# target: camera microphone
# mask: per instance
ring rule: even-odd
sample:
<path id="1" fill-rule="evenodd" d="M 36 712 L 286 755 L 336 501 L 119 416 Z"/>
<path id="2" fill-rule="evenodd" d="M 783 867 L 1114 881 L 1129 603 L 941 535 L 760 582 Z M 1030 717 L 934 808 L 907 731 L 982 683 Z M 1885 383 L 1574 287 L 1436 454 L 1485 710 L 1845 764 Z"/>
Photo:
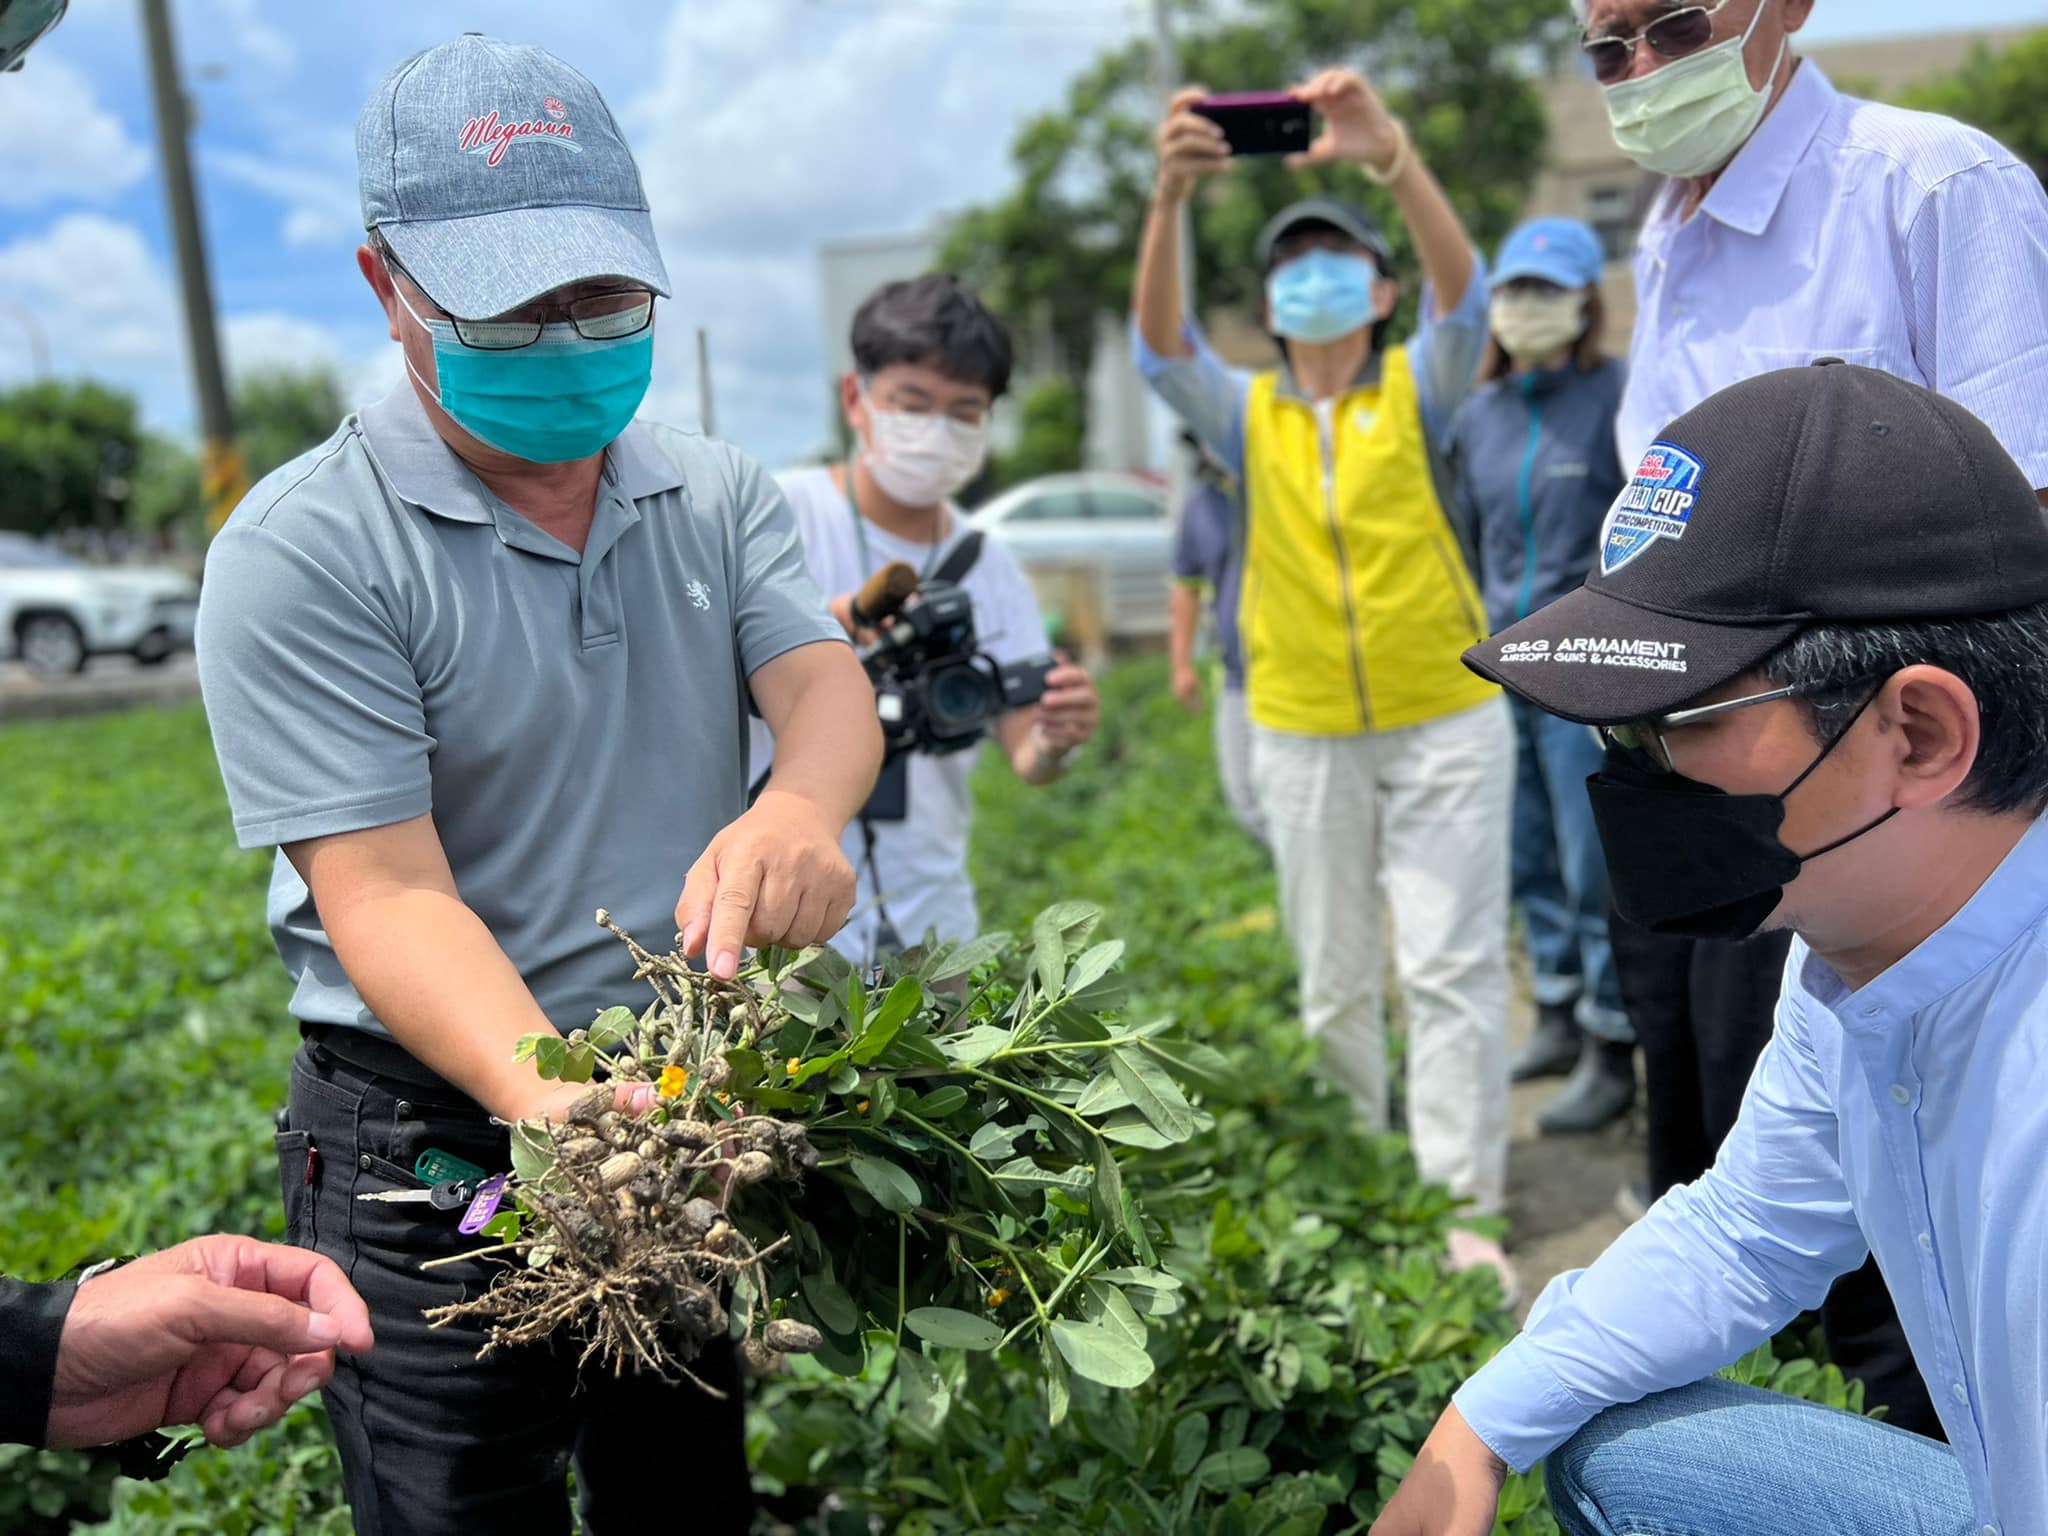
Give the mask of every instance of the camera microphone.
<path id="1" fill-rule="evenodd" d="M 876 627 L 899 612 L 919 588 L 919 576 L 912 566 L 903 562 L 890 562 L 867 580 L 854 596 L 851 606 L 853 619 L 863 627 Z"/>

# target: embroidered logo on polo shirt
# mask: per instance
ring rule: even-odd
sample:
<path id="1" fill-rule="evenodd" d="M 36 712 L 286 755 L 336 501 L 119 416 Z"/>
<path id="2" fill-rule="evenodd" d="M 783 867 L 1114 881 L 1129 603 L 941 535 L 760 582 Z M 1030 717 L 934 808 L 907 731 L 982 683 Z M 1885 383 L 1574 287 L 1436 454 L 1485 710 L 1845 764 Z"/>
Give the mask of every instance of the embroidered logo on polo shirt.
<path id="1" fill-rule="evenodd" d="M 708 610 L 712 605 L 708 586 L 700 580 L 693 580 L 685 584 L 685 589 L 694 607 L 700 610 Z"/>
<path id="2" fill-rule="evenodd" d="M 1602 575 L 1610 575 L 1635 560 L 1659 540 L 1682 540 L 1698 494 L 1704 466 L 1694 455 L 1672 443 L 1659 441 L 1649 449 L 1631 480 L 1609 511 L 1601 533 L 1600 558 Z"/>

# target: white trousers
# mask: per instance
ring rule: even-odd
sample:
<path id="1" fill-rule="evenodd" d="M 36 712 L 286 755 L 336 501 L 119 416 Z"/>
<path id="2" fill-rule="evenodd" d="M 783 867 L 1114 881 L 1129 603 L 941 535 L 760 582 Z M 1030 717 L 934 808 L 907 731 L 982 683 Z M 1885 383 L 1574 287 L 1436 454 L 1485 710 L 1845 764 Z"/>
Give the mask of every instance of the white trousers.
<path id="1" fill-rule="evenodd" d="M 1243 687 L 1224 686 L 1216 692 L 1213 708 L 1214 747 L 1220 780 L 1231 815 L 1248 834 L 1262 843 L 1267 840 L 1251 765 L 1251 730 Z"/>
<path id="2" fill-rule="evenodd" d="M 1503 1209 L 1508 1122 L 1508 892 L 1514 741 L 1506 703 L 1499 699 L 1416 727 L 1336 737 L 1300 736 L 1253 726 L 1252 767 L 1279 880 L 1282 915 L 1299 968 L 1303 1027 L 1321 1042 L 1325 1072 L 1351 1096 L 1362 1123 L 1378 1132 L 1389 1118 L 1384 1006 L 1383 892 L 1392 909 L 1396 965 L 1408 1022 L 1407 1105 L 1411 1139 L 1420 1172 L 1490 1215 Z"/>

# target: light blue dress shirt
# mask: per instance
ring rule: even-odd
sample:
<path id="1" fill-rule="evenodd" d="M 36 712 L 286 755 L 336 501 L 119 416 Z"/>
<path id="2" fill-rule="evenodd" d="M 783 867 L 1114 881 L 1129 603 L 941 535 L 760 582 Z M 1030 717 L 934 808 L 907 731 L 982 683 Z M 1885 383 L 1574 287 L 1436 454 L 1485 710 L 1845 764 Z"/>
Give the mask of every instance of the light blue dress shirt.
<path id="1" fill-rule="evenodd" d="M 1673 1190 L 1589 1268 L 1559 1277 L 1540 1296 L 1524 1332 L 1456 1395 L 1461 1414 L 1498 1456 L 1519 1470 L 1543 1457 L 1604 1408 L 1693 1382 L 1732 1362 L 1823 1298 L 1833 1280 L 1874 1252 L 1987 1534 L 2034 1536 L 2048 1531 L 2048 1336 L 2043 1252 L 2048 1252 L 2048 820 L 2036 823 L 1958 915 L 1874 981 L 1854 992 L 1801 942 L 1792 947 L 1774 1034 L 1758 1064 L 1741 1113 L 1713 1168 L 1693 1185 Z"/>
<path id="2" fill-rule="evenodd" d="M 1723 388 L 1755 375 L 1829 356 L 1894 373 L 1952 398 L 1985 421 L 2037 487 L 2048 487 L 2048 412 L 2041 408 L 2041 381 L 2048 372 L 2048 198 L 2035 174 L 1996 141 L 1956 121 L 1843 96 L 1810 58 L 1801 62 L 1784 95 L 1690 219 L 1679 221 L 1679 188 L 1666 187 L 1640 237 L 1634 271 L 1639 305 L 1617 435 L 1624 470 L 1633 468 L 1667 423 Z"/>

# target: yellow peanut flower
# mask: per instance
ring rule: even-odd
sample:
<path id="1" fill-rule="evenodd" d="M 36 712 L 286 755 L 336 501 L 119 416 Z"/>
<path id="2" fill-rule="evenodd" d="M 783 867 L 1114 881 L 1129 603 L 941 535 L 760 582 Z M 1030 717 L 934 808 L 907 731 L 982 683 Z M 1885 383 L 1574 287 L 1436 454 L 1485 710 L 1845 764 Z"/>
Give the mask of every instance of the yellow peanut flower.
<path id="1" fill-rule="evenodd" d="M 660 1098 L 673 1100 L 684 1094 L 688 1087 L 688 1072 L 680 1066 L 670 1065 L 663 1069 L 657 1086 Z"/>
<path id="2" fill-rule="evenodd" d="M 992 1310 L 999 1308 L 1009 1299 L 1011 1294 L 1007 1288 L 997 1287 L 987 1293 L 987 1304 Z"/>
<path id="3" fill-rule="evenodd" d="M 785 1064 L 785 1074 L 793 1076 L 799 1071 L 802 1064 L 800 1058 L 791 1056 Z"/>
<path id="4" fill-rule="evenodd" d="M 867 1099 L 861 1099 L 857 1105 L 857 1111 L 862 1114 L 867 1114 L 871 1106 L 871 1100 Z"/>

